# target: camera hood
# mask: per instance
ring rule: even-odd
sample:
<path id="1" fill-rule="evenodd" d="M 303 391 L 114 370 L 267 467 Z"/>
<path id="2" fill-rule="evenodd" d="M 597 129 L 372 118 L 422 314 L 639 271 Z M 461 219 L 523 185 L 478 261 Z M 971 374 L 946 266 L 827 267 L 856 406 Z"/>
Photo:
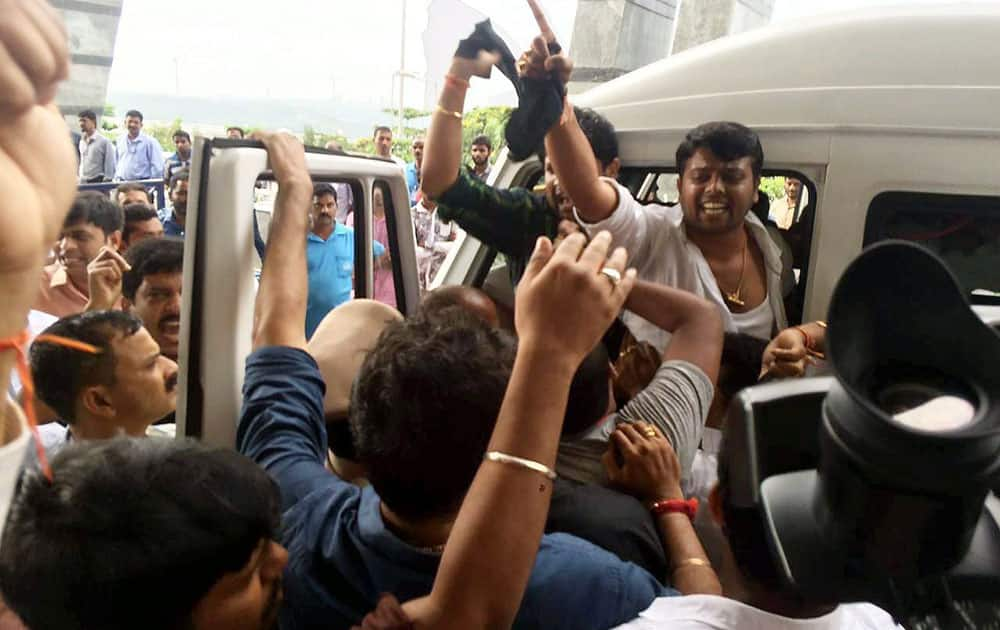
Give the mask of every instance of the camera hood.
<path id="1" fill-rule="evenodd" d="M 915 609 L 924 585 L 944 580 L 971 596 L 1000 591 L 1000 529 L 983 507 L 987 493 L 1000 481 L 1000 335 L 976 317 L 953 275 L 936 255 L 910 242 L 890 241 L 871 246 L 849 265 L 838 283 L 830 305 L 826 346 L 835 378 L 788 381 L 754 387 L 741 393 L 730 412 L 726 435 L 747 457 L 732 467 L 732 497 L 740 506 L 757 508 L 764 522 L 774 561 L 788 587 L 812 601 L 872 601 L 896 611 Z"/>

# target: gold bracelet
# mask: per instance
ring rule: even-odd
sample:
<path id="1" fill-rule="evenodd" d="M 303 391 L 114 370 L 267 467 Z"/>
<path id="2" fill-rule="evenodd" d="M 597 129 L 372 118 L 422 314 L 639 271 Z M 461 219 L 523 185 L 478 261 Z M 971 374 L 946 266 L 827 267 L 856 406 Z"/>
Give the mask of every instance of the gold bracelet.
<path id="1" fill-rule="evenodd" d="M 436 107 L 436 111 L 455 118 L 460 120 L 464 117 L 462 113 L 448 110 L 445 109 L 439 105 Z"/>
<path id="2" fill-rule="evenodd" d="M 711 563 L 706 559 L 695 557 L 691 557 L 674 564 L 672 571 L 673 572 L 686 567 L 693 566 L 706 567 L 710 569 L 712 568 Z"/>
<path id="3" fill-rule="evenodd" d="M 536 472 L 540 473 L 549 479 L 553 481 L 557 478 L 557 474 L 547 466 L 536 461 L 525 459 L 510 455 L 497 451 L 490 451 L 485 454 L 484 459 L 498 463 L 514 465 Z"/>

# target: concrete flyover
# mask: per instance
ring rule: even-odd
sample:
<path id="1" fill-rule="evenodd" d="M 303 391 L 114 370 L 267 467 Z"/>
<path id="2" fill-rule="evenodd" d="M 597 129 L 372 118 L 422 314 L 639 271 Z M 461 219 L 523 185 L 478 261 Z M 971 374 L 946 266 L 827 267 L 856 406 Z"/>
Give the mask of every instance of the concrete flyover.
<path id="1" fill-rule="evenodd" d="M 61 112 L 72 127 L 76 128 L 76 115 L 80 110 L 91 109 L 101 117 L 106 99 L 109 75 L 113 61 L 116 36 L 124 0 L 50 0 L 51 5 L 62 13 L 68 33 L 72 66 L 69 79 L 61 85 L 56 100 Z"/>
<path id="2" fill-rule="evenodd" d="M 768 24 L 775 0 L 578 0 L 572 40 L 572 54 L 575 66 L 570 92 L 577 93 L 670 55 L 726 35 L 735 34 Z"/>

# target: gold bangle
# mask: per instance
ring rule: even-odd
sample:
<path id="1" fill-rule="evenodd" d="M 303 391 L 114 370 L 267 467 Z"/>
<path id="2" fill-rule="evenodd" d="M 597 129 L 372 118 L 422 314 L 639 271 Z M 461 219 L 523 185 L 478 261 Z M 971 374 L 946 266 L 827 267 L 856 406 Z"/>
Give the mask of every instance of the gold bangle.
<path id="1" fill-rule="evenodd" d="M 813 322 L 820 327 L 826 329 L 827 327 L 827 322 L 820 320 Z"/>
<path id="2" fill-rule="evenodd" d="M 445 109 L 438 104 L 435 111 L 439 112 L 446 115 L 451 116 L 460 120 L 464 117 L 462 113 L 448 110 Z"/>
<path id="3" fill-rule="evenodd" d="M 696 557 L 692 557 L 675 563 L 672 569 L 672 573 L 680 569 L 691 566 L 705 567 L 711 569 L 712 567 L 711 563 L 705 559 Z"/>
<path id="4" fill-rule="evenodd" d="M 553 481 L 557 478 L 557 474 L 547 466 L 538 462 L 510 455 L 497 451 L 490 451 L 485 454 L 484 459 L 499 463 L 512 465 L 521 467 L 541 474 Z"/>

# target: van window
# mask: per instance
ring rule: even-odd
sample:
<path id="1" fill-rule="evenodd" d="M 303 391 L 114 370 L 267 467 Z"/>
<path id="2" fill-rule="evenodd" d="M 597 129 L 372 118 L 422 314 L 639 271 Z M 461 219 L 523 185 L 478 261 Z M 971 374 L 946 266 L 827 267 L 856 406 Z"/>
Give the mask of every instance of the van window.
<path id="1" fill-rule="evenodd" d="M 333 232 L 326 238 L 325 242 L 335 241 L 326 249 L 315 248 L 307 255 L 310 274 L 322 272 L 336 281 L 324 284 L 328 305 L 333 306 L 356 297 L 366 296 L 394 306 L 403 307 L 402 273 L 397 264 L 399 247 L 394 235 L 395 212 L 387 181 L 377 180 L 374 184 L 370 203 L 365 203 L 362 183 L 356 180 L 314 181 L 315 186 L 323 186 L 333 190 L 335 194 L 324 199 L 313 198 L 312 213 L 320 212 L 317 204 L 329 203 L 331 196 L 335 204 Z M 254 209 L 260 237 L 266 244 L 274 204 L 278 191 L 278 184 L 272 180 L 262 178 L 255 184 Z M 367 211 L 373 213 L 373 257 L 370 263 L 359 264 L 360 254 L 364 250 L 365 224 L 361 219 Z M 373 272 L 373 287 L 366 287 L 365 270 L 370 267 Z M 257 257 L 255 271 L 259 280 L 260 261 Z M 312 244 L 325 241 L 311 240 Z M 336 245 L 343 240 L 342 247 Z"/>
<path id="2" fill-rule="evenodd" d="M 904 192 L 884 192 L 874 197 L 868 209 L 864 245 L 888 239 L 901 239 L 921 244 L 940 256 L 956 276 L 962 286 L 971 296 L 974 303 L 1000 303 L 1000 201 L 1000 197 Z"/>

